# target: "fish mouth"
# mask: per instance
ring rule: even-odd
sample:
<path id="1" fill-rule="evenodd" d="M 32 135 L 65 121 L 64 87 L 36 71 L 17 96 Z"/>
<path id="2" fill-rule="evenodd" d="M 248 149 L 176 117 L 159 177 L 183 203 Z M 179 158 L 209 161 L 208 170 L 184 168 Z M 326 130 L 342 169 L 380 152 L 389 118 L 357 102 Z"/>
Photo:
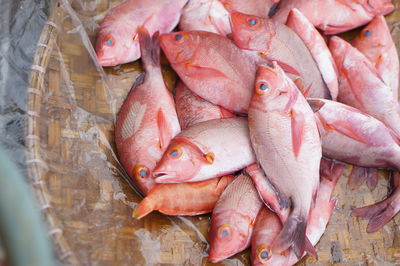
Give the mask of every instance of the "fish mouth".
<path id="1" fill-rule="evenodd" d="M 118 63 L 116 59 L 114 58 L 97 57 L 97 60 L 101 66 L 116 66 Z"/>
<path id="2" fill-rule="evenodd" d="M 176 172 L 162 171 L 156 171 L 158 172 L 153 172 L 153 176 L 155 180 L 156 183 L 176 183 L 180 181 L 176 174 Z"/>

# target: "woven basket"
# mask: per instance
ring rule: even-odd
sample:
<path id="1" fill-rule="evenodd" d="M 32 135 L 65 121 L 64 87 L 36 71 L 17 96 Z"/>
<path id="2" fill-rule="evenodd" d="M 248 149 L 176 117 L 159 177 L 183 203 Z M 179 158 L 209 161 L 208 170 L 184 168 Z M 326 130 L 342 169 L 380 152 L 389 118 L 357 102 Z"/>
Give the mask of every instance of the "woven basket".
<path id="1" fill-rule="evenodd" d="M 85 265 L 180 264 L 210 264 L 207 259 L 207 240 L 208 216 L 188 218 L 174 218 L 154 213 L 139 221 L 131 218 L 132 207 L 141 199 L 129 183 L 126 175 L 115 157 L 113 134 L 116 115 L 133 82 L 141 71 L 139 62 L 103 70 L 95 64 L 93 48 L 89 45 L 95 41 L 94 17 L 100 20 L 103 13 L 121 1 L 72 1 L 62 0 L 55 6 L 41 35 L 33 63 L 28 92 L 28 120 L 26 140 L 28 155 L 27 166 L 30 182 L 36 193 L 43 211 L 58 259 L 62 264 Z M 327 230 L 317 247 L 319 259 L 305 258 L 299 264 L 377 264 L 382 262 L 400 264 L 400 216 L 393 220 L 377 233 L 367 235 L 365 221 L 350 217 L 351 209 L 379 201 L 387 194 L 387 178 L 381 178 L 376 189 L 371 192 L 364 186 L 355 192 L 346 188 L 347 176 L 340 180 L 334 194 L 339 195 L 339 202 Z M 248 252 L 244 251 L 223 263 L 227 264 L 249 264 Z M 165 65 L 164 74 L 170 88 L 174 88 L 175 76 L 169 67 Z M 388 16 L 388 22 L 395 22 L 400 12 Z"/>

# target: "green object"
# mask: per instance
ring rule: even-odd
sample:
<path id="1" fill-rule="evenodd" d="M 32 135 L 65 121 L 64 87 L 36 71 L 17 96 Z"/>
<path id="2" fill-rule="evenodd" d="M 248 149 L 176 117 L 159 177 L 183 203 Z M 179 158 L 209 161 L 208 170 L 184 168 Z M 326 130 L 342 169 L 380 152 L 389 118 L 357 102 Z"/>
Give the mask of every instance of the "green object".
<path id="1" fill-rule="evenodd" d="M 32 190 L 27 183 L 24 177 L 18 172 L 16 167 L 4 151 L 0 149 L 0 237 L 5 247 L 9 266 L 50 266 L 55 265 L 52 251 L 46 230 L 41 218 L 41 213 L 35 198 L 33 196 Z"/>

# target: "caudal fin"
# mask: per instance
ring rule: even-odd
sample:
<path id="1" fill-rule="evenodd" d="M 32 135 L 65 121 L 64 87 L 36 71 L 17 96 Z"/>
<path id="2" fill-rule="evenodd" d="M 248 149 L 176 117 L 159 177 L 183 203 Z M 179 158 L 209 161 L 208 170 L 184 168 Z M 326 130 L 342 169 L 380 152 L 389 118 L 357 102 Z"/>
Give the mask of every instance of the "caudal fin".
<path id="1" fill-rule="evenodd" d="M 273 252 L 281 253 L 290 247 L 292 247 L 298 259 L 302 257 L 304 252 L 307 248 L 311 254 L 316 254 L 315 250 L 311 243 L 306 243 L 306 237 L 307 215 L 300 215 L 295 213 L 294 209 L 292 213 L 288 218 L 284 224 L 283 228 L 281 232 L 274 241 L 272 246 Z"/>
<path id="2" fill-rule="evenodd" d="M 378 178 L 379 177 L 378 170 L 374 168 L 366 168 L 357 166 L 353 166 L 353 168 L 350 175 L 348 180 L 348 184 L 351 189 L 356 189 L 360 187 L 363 183 L 366 183 L 371 190 L 375 188 L 377 184 Z"/>
<path id="3" fill-rule="evenodd" d="M 158 31 L 151 37 L 149 33 L 145 27 L 141 26 L 142 27 L 138 27 L 137 31 L 139 36 L 139 40 L 141 53 L 142 62 L 147 73 L 150 70 L 148 69 L 155 66 L 159 67 L 160 65 L 160 54 L 159 33 Z"/>
<path id="4" fill-rule="evenodd" d="M 142 218 L 153 211 L 154 211 L 155 207 L 154 201 L 146 197 L 137 205 L 133 212 L 132 217 L 137 219 L 141 219 Z"/>
<path id="5" fill-rule="evenodd" d="M 396 215 L 400 210 L 400 177 L 398 173 L 395 173 L 393 177 L 393 190 L 390 196 L 386 199 L 382 201 L 372 205 L 360 208 L 353 210 L 352 215 L 360 217 L 370 220 L 367 227 L 367 232 L 370 233 L 378 231 L 380 229 Z"/>

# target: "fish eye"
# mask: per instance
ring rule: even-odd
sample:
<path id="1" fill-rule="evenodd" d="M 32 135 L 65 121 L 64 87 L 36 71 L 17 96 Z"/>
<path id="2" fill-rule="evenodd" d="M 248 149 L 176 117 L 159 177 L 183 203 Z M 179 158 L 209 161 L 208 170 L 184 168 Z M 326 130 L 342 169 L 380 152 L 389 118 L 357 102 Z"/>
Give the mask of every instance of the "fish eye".
<path id="1" fill-rule="evenodd" d="M 175 40 L 180 41 L 183 37 L 183 35 L 179 33 L 175 35 Z"/>
<path id="2" fill-rule="evenodd" d="M 249 19 L 248 22 L 250 26 L 255 26 L 257 24 L 257 20 L 253 18 L 251 19 Z"/>
<path id="3" fill-rule="evenodd" d="M 108 46 L 113 46 L 114 44 L 114 39 L 112 35 L 110 34 L 106 36 L 105 36 L 104 40 L 104 44 Z"/>
<path id="4" fill-rule="evenodd" d="M 220 226 L 218 230 L 218 237 L 221 238 L 225 238 L 230 237 L 231 233 L 230 226 L 227 224 L 223 224 L 225 225 Z"/>
<path id="5" fill-rule="evenodd" d="M 174 158 L 175 159 L 179 158 L 181 157 L 183 152 L 182 153 L 182 149 L 178 146 L 176 146 L 178 145 L 174 146 L 170 149 L 168 153 L 170 157 Z"/>
<path id="6" fill-rule="evenodd" d="M 149 176 L 149 169 L 146 167 L 142 165 L 136 165 L 134 168 L 134 175 L 137 179 L 142 180 Z"/>
<path id="7" fill-rule="evenodd" d="M 372 32 L 368 30 L 367 29 L 364 33 L 364 36 L 367 37 L 372 35 Z"/>
<path id="8" fill-rule="evenodd" d="M 263 96 L 266 91 L 268 90 L 268 86 L 264 83 L 262 82 L 256 85 L 256 91 L 254 91 L 258 94 L 256 95 Z"/>
<path id="9" fill-rule="evenodd" d="M 271 254 L 270 254 L 269 250 L 268 250 L 263 246 L 265 245 L 261 245 L 258 249 L 257 253 L 258 258 L 261 262 L 265 262 L 269 260 L 271 258 Z"/>

